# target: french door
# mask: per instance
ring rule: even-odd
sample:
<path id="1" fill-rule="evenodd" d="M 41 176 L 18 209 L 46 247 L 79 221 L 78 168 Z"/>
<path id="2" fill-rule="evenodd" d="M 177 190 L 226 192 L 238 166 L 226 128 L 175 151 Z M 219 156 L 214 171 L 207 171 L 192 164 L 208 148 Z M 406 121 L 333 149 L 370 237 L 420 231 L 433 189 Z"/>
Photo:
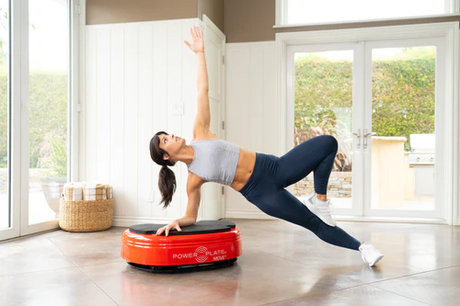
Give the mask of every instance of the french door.
<path id="1" fill-rule="evenodd" d="M 368 148 L 363 150 L 364 160 L 364 215 L 378 217 L 437 219 L 442 220 L 444 216 L 444 194 L 443 189 L 445 177 L 443 159 L 443 152 L 447 150 L 444 138 L 445 132 L 445 106 L 444 57 L 445 51 L 444 40 L 439 38 L 392 40 L 365 43 L 364 126 L 363 135 L 372 131 L 377 135 L 363 139 L 369 142 Z M 391 74 L 390 77 L 383 74 Z"/>
<path id="2" fill-rule="evenodd" d="M 76 40 L 74 29 L 78 18 L 71 18 L 75 11 L 72 6 L 78 2 L 68 0 L 0 0 L 1 20 L 0 47 L 0 106 L 2 117 L 0 128 L 0 208 L 0 240 L 6 239 L 55 228 L 58 224 L 59 200 L 63 184 L 75 176 L 70 167 L 73 158 L 71 142 L 75 138 L 76 116 L 71 107 L 74 94 L 71 89 L 75 86 L 74 53 L 72 40 Z"/>
<path id="3" fill-rule="evenodd" d="M 287 92 L 287 143 L 293 147 L 313 137 L 324 134 L 333 135 L 338 140 L 339 146 L 329 183 L 328 194 L 335 206 L 334 214 L 338 216 L 378 218 L 382 219 L 429 220 L 442 223 L 444 217 L 443 196 L 442 189 L 444 177 L 444 166 L 441 158 L 444 147 L 444 115 L 443 94 L 444 82 L 443 39 L 439 38 L 347 42 L 341 43 L 302 45 L 288 45 L 286 50 Z M 314 193 L 313 176 L 309 175 L 290 189 L 298 196 Z"/>

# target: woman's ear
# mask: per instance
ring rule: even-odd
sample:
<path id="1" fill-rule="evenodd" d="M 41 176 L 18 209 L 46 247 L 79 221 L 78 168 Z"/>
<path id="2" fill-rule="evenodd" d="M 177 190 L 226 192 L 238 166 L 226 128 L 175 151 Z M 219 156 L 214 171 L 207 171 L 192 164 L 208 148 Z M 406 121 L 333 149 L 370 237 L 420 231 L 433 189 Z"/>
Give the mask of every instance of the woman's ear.
<path id="1" fill-rule="evenodd" d="M 167 154 L 164 154 L 163 156 L 163 160 L 169 160 L 170 158 L 171 157 Z"/>

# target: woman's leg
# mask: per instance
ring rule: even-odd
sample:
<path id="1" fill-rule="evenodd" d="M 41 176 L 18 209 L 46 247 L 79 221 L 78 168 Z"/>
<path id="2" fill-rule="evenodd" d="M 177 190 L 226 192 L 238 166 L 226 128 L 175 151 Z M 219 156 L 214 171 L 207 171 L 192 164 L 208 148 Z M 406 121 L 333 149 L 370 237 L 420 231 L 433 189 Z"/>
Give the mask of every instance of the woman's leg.
<path id="1" fill-rule="evenodd" d="M 314 181 L 315 191 L 317 194 L 324 195 L 327 193 L 327 187 L 329 178 L 333 165 L 338 146 L 336 139 L 332 136 L 326 135 L 322 135 L 304 142 L 294 148 L 284 155 L 279 160 L 279 169 L 278 167 L 280 183 L 285 187 L 295 183 L 307 176 L 310 172 L 314 171 Z"/>
<path id="2" fill-rule="evenodd" d="M 297 199 L 297 198 L 284 189 L 272 190 L 268 192 L 268 190 L 255 199 L 253 203 L 260 209 L 267 214 L 301 226 L 311 231 L 324 241 L 331 244 L 349 249 L 358 250 L 360 245 L 360 242 L 338 227 L 332 227 L 327 225 L 323 222 Z"/>
<path id="3" fill-rule="evenodd" d="M 329 178 L 337 151 L 338 145 L 334 137 L 327 135 L 322 135 L 309 140 L 302 143 L 281 157 L 278 162 L 278 169 L 276 177 L 278 181 L 278 185 L 284 187 L 288 186 L 301 180 L 312 171 L 314 172 L 314 183 L 315 191 L 317 195 L 303 201 L 309 210 L 327 224 L 333 227 L 337 225 L 331 214 L 331 207 L 329 201 L 327 201 L 327 187 Z"/>
<path id="4" fill-rule="evenodd" d="M 244 197 L 264 212 L 272 216 L 298 225 L 310 230 L 325 242 L 342 247 L 355 250 L 360 250 L 364 261 L 372 266 L 384 256 L 370 245 L 363 244 L 361 247 L 360 242 L 338 227 L 332 227 L 323 222 L 294 196 L 281 186 L 279 175 L 280 171 L 280 158 L 270 155 L 258 154 L 253 174 L 247 183 L 240 192 Z"/>

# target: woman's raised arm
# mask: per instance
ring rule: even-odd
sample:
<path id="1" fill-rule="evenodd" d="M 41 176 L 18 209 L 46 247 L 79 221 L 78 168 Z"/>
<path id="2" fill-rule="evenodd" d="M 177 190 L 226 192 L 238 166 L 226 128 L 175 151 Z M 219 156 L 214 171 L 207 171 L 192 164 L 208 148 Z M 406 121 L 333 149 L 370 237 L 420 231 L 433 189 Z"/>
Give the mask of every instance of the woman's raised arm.
<path id="1" fill-rule="evenodd" d="M 194 124 L 193 130 L 194 138 L 196 137 L 196 134 L 204 132 L 204 137 L 209 132 L 210 122 L 210 112 L 208 92 L 208 77 L 204 49 L 203 31 L 198 26 L 193 26 L 190 30 L 192 36 L 193 42 L 191 45 L 188 41 L 183 41 L 192 51 L 196 53 L 198 61 L 197 70 L 197 113 Z"/>

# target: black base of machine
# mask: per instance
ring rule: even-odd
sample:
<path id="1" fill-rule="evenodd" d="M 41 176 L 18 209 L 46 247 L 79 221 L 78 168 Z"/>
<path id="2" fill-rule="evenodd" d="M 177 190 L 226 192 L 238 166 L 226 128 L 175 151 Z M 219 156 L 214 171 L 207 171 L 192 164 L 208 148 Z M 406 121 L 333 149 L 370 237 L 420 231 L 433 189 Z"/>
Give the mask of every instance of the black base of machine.
<path id="1" fill-rule="evenodd" d="M 207 263 L 189 265 L 167 266 L 150 266 L 127 262 L 132 266 L 138 269 L 149 272 L 156 273 L 179 273 L 188 272 L 217 269 L 232 266 L 236 262 L 237 258 L 226 260 Z"/>

